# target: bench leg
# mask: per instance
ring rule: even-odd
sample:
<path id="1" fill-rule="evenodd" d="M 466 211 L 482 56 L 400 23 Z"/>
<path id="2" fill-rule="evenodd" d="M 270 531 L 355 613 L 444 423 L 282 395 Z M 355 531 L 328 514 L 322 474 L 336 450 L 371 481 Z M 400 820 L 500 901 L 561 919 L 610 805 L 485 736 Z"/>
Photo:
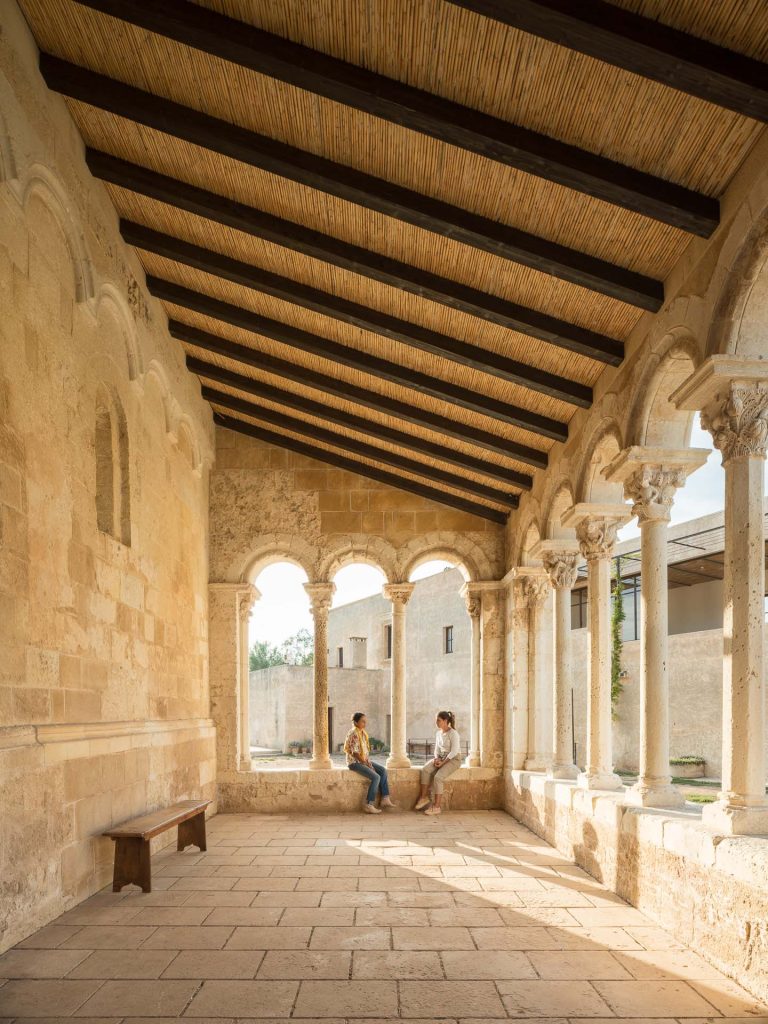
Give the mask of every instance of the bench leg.
<path id="1" fill-rule="evenodd" d="M 122 837 L 115 840 L 115 852 L 113 882 L 113 892 L 118 892 L 127 884 L 136 884 L 145 892 L 151 892 L 150 842 L 139 838 L 130 838 Z"/>
<path id="2" fill-rule="evenodd" d="M 206 835 L 205 814 L 204 810 L 198 814 L 191 818 L 179 824 L 178 828 L 177 851 L 183 851 L 187 846 L 194 845 L 198 847 L 200 851 L 205 852 L 207 848 L 206 841 Z"/>

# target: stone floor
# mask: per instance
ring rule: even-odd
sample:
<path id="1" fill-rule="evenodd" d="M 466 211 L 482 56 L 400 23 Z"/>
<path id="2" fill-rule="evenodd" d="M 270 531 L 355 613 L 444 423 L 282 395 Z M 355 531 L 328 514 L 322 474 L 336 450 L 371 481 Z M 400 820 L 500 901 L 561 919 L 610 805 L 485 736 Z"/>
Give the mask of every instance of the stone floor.
<path id="1" fill-rule="evenodd" d="M 0 957 L 0 1018 L 5 1022 L 30 1018 L 95 1018 L 102 1024 L 183 1017 L 205 1020 L 323 1019 L 324 1024 L 365 1018 L 368 1024 L 403 1018 L 451 1024 L 459 1019 L 476 1024 L 505 1017 L 597 1024 L 618 1018 L 696 1024 L 726 1018 L 768 1019 L 768 1009 L 505 814 L 481 811 L 428 818 L 411 813 L 336 817 L 223 815 L 209 821 L 209 852 L 162 853 L 155 860 L 153 893 L 102 891 Z"/>

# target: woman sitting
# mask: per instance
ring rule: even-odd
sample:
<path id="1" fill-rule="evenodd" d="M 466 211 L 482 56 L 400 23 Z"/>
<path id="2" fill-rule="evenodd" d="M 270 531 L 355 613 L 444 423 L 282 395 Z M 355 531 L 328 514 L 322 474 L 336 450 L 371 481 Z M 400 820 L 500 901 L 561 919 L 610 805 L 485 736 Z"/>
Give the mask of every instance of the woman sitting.
<path id="1" fill-rule="evenodd" d="M 421 772 L 421 790 L 419 798 L 414 808 L 417 812 L 431 803 L 428 795 L 431 784 L 433 795 L 433 804 L 426 811 L 426 815 L 437 815 L 441 813 L 441 803 L 445 780 L 449 777 L 460 767 L 462 759 L 459 735 L 455 728 L 455 715 L 450 711 L 440 711 L 436 717 L 437 729 L 433 759 L 425 764 Z"/>
<path id="2" fill-rule="evenodd" d="M 377 814 L 382 812 L 375 804 L 377 792 L 381 793 L 380 808 L 393 808 L 397 806 L 390 800 L 387 772 L 385 766 L 370 761 L 370 743 L 366 728 L 367 721 L 364 713 L 357 712 L 352 715 L 353 727 L 347 735 L 344 745 L 348 768 L 369 780 L 367 799 L 364 809 L 367 813 Z"/>

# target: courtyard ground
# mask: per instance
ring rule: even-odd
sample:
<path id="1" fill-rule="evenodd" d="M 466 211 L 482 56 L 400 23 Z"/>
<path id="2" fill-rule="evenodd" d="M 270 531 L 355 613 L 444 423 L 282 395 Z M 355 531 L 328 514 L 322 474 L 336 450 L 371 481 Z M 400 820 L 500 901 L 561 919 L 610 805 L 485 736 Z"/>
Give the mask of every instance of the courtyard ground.
<path id="1" fill-rule="evenodd" d="M 97 1018 L 101 1024 L 148 1024 L 147 1018 L 318 1020 L 324 1021 L 416 1019 L 444 1024 L 505 1018 L 549 1019 L 550 1024 L 598 1024 L 624 1017 L 640 1022 L 700 1024 L 727 1018 L 768 1018 L 768 1008 L 503 812 L 447 813 L 435 819 L 404 811 L 377 816 L 219 815 L 209 822 L 209 851 L 164 852 L 154 859 L 153 893 L 101 891 L 0 957 L 0 1017 L 4 1023 L 31 1018 Z"/>

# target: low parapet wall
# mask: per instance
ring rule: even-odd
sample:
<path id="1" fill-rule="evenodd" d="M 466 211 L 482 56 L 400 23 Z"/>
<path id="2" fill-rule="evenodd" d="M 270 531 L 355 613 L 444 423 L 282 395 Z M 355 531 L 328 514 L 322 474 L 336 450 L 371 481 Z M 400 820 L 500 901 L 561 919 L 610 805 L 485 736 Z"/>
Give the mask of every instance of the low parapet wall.
<path id="1" fill-rule="evenodd" d="M 356 812 L 362 811 L 367 783 L 360 776 L 341 766 L 332 769 L 315 771 L 297 767 L 284 770 L 267 770 L 221 774 L 218 781 L 218 804 L 220 812 L 231 813 L 247 812 L 270 813 L 323 813 Z M 503 799 L 503 780 L 500 770 L 462 767 L 445 784 L 444 806 L 446 810 L 481 810 L 502 808 Z M 409 810 L 416 801 L 419 788 L 419 767 L 390 770 L 389 775 L 392 798 L 404 810 Z"/>
<path id="2" fill-rule="evenodd" d="M 699 810 L 674 812 L 635 808 L 624 804 L 622 794 L 589 794 L 572 783 L 549 780 L 538 774 L 514 771 L 505 773 L 505 809 L 516 818 L 634 906 L 663 926 L 756 996 L 768 1000 L 768 837 L 723 836 L 702 825 Z"/>

